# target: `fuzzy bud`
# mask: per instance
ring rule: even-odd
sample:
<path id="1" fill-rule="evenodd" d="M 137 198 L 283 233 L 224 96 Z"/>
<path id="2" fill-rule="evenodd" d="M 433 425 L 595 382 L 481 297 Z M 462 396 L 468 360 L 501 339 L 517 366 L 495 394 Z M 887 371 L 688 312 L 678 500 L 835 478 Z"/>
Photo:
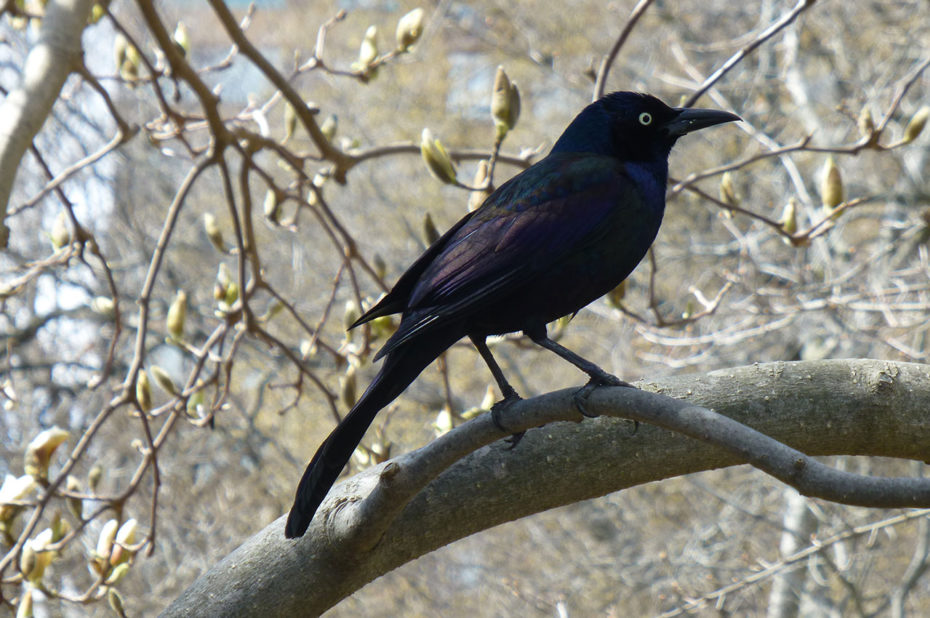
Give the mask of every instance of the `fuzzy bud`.
<path id="1" fill-rule="evenodd" d="M 416 8 L 407 13 L 398 22 L 396 32 L 397 51 L 401 52 L 406 52 L 420 37 L 423 31 L 424 11 L 422 8 Z"/>
<path id="2" fill-rule="evenodd" d="M 107 587 L 107 600 L 110 607 L 118 616 L 122 617 L 126 616 L 126 614 L 123 601 L 121 596 L 115 587 Z"/>
<path id="3" fill-rule="evenodd" d="M 136 385 L 136 398 L 139 406 L 143 412 L 148 413 L 152 407 L 152 391 L 148 375 L 145 369 L 140 369 L 137 376 Z"/>
<path id="4" fill-rule="evenodd" d="M 911 118 L 906 127 L 904 134 L 904 142 L 908 143 L 914 140 L 920 135 L 924 128 L 930 115 L 930 106 L 922 106 Z"/>
<path id="5" fill-rule="evenodd" d="M 79 498 L 69 497 L 66 499 L 68 508 L 74 517 L 80 521 L 83 517 L 83 500 Z M 66 490 L 70 492 L 77 493 L 81 491 L 81 486 L 79 481 L 74 477 L 69 475 L 66 480 Z"/>
<path id="6" fill-rule="evenodd" d="M 828 158 L 824 168 L 821 186 L 821 192 L 822 204 L 824 208 L 830 210 L 834 209 L 843 202 L 843 184 L 840 171 L 835 162 L 832 156 Z"/>
<path id="7" fill-rule="evenodd" d="M 289 103 L 285 103 L 284 108 L 284 118 L 285 134 L 281 141 L 283 145 L 292 137 L 296 130 L 298 118 L 295 109 Z"/>
<path id="8" fill-rule="evenodd" d="M 383 279 L 385 277 L 387 270 L 387 266 L 382 256 L 376 253 L 373 258 L 373 264 L 374 270 L 376 274 L 379 279 Z"/>
<path id="9" fill-rule="evenodd" d="M 41 580 L 45 571 L 56 556 L 55 552 L 48 550 L 48 546 L 53 542 L 53 533 L 51 528 L 46 528 L 35 537 L 26 541 L 20 563 L 20 569 L 24 577 L 29 581 L 34 583 Z"/>
<path id="10" fill-rule="evenodd" d="M 107 567 L 105 566 L 110 557 L 119 527 L 117 519 L 109 519 L 103 526 L 99 535 L 94 554 L 94 561 L 100 569 L 99 572 L 104 572 Z"/>
<path id="11" fill-rule="evenodd" d="M 485 187 L 488 183 L 488 174 L 489 168 L 487 160 L 481 160 L 478 164 L 472 184 L 473 187 Z M 470 193 L 467 205 L 468 211 L 471 212 L 481 206 L 490 194 L 489 188 L 473 191 Z"/>
<path id="12" fill-rule="evenodd" d="M 92 299 L 90 305 L 91 310 L 103 316 L 111 318 L 115 316 L 115 304 L 112 298 L 103 296 L 99 296 Z"/>
<path id="13" fill-rule="evenodd" d="M 794 235 L 798 229 L 797 214 L 798 201 L 793 197 L 788 200 L 783 212 L 782 216 L 779 222 L 782 230 L 788 234 Z"/>
<path id="14" fill-rule="evenodd" d="M 53 224 L 50 234 L 50 239 L 54 249 L 59 250 L 71 243 L 71 234 L 68 224 L 67 215 L 65 211 L 61 211 L 56 218 Z"/>
<path id="15" fill-rule="evenodd" d="M 875 124 L 870 109 L 866 104 L 859 113 L 857 124 L 860 134 L 864 138 L 871 138 L 875 131 Z"/>
<path id="16" fill-rule="evenodd" d="M 265 215 L 271 222 L 276 224 L 279 222 L 280 212 L 280 201 L 277 192 L 272 189 L 267 189 L 263 205 L 263 211 Z"/>
<path id="17" fill-rule="evenodd" d="M 49 465 L 51 457 L 57 448 L 71 436 L 68 432 L 56 426 L 41 432 L 29 443 L 26 449 L 24 466 L 25 472 L 38 480 L 47 479 Z"/>
<path id="18" fill-rule="evenodd" d="M 117 33 L 114 38 L 113 47 L 113 53 L 116 69 L 121 71 L 124 63 L 126 59 L 129 43 L 125 36 L 121 33 Z"/>
<path id="19" fill-rule="evenodd" d="M 132 547 L 136 542 L 138 527 L 138 523 L 136 519 L 130 518 L 120 526 L 115 536 L 112 554 L 110 557 L 110 565 L 115 566 L 128 562 L 134 554 Z"/>
<path id="20" fill-rule="evenodd" d="M 194 418 L 201 418 L 204 404 L 205 402 L 205 396 L 204 389 L 201 388 L 194 393 L 188 398 L 186 406 L 186 411 L 189 417 Z"/>
<path id="21" fill-rule="evenodd" d="M 186 318 L 187 302 L 187 294 L 182 290 L 178 290 L 175 298 L 169 308 L 166 319 L 166 326 L 168 331 L 172 338 L 179 340 L 182 338 Z"/>
<path id="22" fill-rule="evenodd" d="M 347 300 L 345 306 L 343 320 L 344 329 L 348 330 L 361 316 L 361 312 L 357 303 L 353 300 Z"/>
<path id="23" fill-rule="evenodd" d="M 114 567 L 104 582 L 107 586 L 113 586 L 123 579 L 128 572 L 130 567 L 127 561 Z"/>
<path id="24" fill-rule="evenodd" d="M 444 406 L 437 415 L 433 425 L 437 437 L 441 436 L 453 429 L 454 425 L 454 420 L 451 411 L 448 406 Z"/>
<path id="25" fill-rule="evenodd" d="M 203 217 L 204 229 L 212 245 L 221 253 L 225 253 L 226 249 L 224 239 L 215 216 L 212 213 L 206 212 Z"/>
<path id="26" fill-rule="evenodd" d="M 162 390 L 173 396 L 177 396 L 179 392 L 175 384 L 169 374 L 162 368 L 156 365 L 150 368 L 150 371 L 155 382 Z"/>
<path id="27" fill-rule="evenodd" d="M 118 62 L 117 67 L 121 78 L 128 82 L 135 82 L 139 76 L 139 70 L 141 66 L 141 56 L 137 48 L 118 34 L 114 44 L 114 54 Z"/>
<path id="28" fill-rule="evenodd" d="M 726 172 L 722 174 L 719 188 L 719 192 L 721 201 L 730 206 L 737 206 L 739 202 L 730 172 Z"/>
<path id="29" fill-rule="evenodd" d="M 507 132 L 515 127 L 520 114 L 521 105 L 519 91 L 515 83 L 512 84 L 503 67 L 499 66 L 496 71 L 491 101 L 491 114 L 496 126 L 498 140 L 503 139 Z"/>
<path id="30" fill-rule="evenodd" d="M 33 618 L 34 614 L 33 609 L 33 587 L 27 587 L 20 599 L 17 607 L 16 618 Z"/>
<path id="31" fill-rule="evenodd" d="M 436 242 L 441 236 L 430 214 L 427 210 L 423 220 L 423 231 L 425 244 L 429 246 Z"/>
<path id="32" fill-rule="evenodd" d="M 188 30 L 184 23 L 179 21 L 174 32 L 172 37 L 175 44 L 182 56 L 188 56 L 191 47 L 190 43 L 190 39 Z"/>
<path id="33" fill-rule="evenodd" d="M 89 487 L 92 493 L 96 493 L 100 481 L 104 470 L 100 464 L 94 464 L 88 473 L 88 481 Z"/>
<path id="34" fill-rule="evenodd" d="M 22 507 L 8 503 L 10 502 L 23 500 L 37 485 L 36 480 L 32 475 L 28 474 L 18 477 L 7 474 L 0 488 L 0 523 L 5 524 L 12 520 Z"/>
<path id="35" fill-rule="evenodd" d="M 328 141 L 332 141 L 336 134 L 338 126 L 338 117 L 334 114 L 329 114 L 323 121 L 320 126 L 320 130 L 323 135 Z"/>
<path id="36" fill-rule="evenodd" d="M 422 131 L 420 147 L 422 157 L 431 173 L 438 179 L 447 184 L 457 184 L 457 178 L 453 162 L 438 138 L 434 138 L 430 130 L 426 128 Z"/>
<path id="37" fill-rule="evenodd" d="M 373 25 L 367 29 L 360 46 L 358 60 L 353 65 L 354 69 L 368 75 L 373 67 L 372 66 L 378 57 L 377 38 L 377 27 Z"/>

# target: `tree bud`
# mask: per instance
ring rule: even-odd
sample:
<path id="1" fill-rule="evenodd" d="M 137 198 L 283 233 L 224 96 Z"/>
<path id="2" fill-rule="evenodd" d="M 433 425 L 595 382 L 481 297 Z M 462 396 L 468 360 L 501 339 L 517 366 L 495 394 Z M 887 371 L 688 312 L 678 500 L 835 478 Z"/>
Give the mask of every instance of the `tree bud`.
<path id="1" fill-rule="evenodd" d="M 166 319 L 166 326 L 169 333 L 174 339 L 180 340 L 182 337 L 186 318 L 187 302 L 187 297 L 185 292 L 179 289 L 175 298 L 169 308 Z"/>
<path id="2" fill-rule="evenodd" d="M 36 480 L 32 475 L 26 474 L 20 477 L 16 477 L 7 473 L 0 489 L 0 522 L 9 522 L 19 511 L 21 507 L 8 503 L 10 502 L 23 500 L 37 485 Z"/>
<path id="3" fill-rule="evenodd" d="M 83 519 L 83 500 L 79 498 L 67 497 L 67 503 L 68 507 L 73 516 L 80 521 Z M 69 475 L 66 480 L 66 491 L 77 493 L 81 491 L 81 486 L 79 481 L 73 476 Z"/>
<path id="4" fill-rule="evenodd" d="M 875 131 L 875 124 L 870 110 L 868 105 L 865 105 L 860 112 L 857 123 L 858 128 L 861 136 L 865 138 L 871 138 Z"/>
<path id="5" fill-rule="evenodd" d="M 170 395 L 177 396 L 179 392 L 175 384 L 169 374 L 162 367 L 155 365 L 150 368 L 153 378 L 155 382 L 159 387 Z"/>
<path id="6" fill-rule="evenodd" d="M 182 56 L 187 56 L 190 51 L 190 39 L 188 30 L 184 23 L 179 21 L 173 34 L 172 38 Z"/>
<path id="7" fill-rule="evenodd" d="M 377 277 L 382 279 L 386 276 L 387 266 L 382 256 L 376 253 L 373 258 L 373 266 L 375 273 Z"/>
<path id="8" fill-rule="evenodd" d="M 100 464 L 94 464 L 88 473 L 88 481 L 89 487 L 92 493 L 96 493 L 100 481 L 102 477 L 103 469 Z"/>
<path id="9" fill-rule="evenodd" d="M 104 572 L 107 567 L 105 566 L 110 557 L 119 526 L 117 519 L 109 519 L 103 526 L 99 535 L 94 554 L 95 561 L 100 570 L 98 572 Z"/>
<path id="10" fill-rule="evenodd" d="M 107 587 L 107 601 L 112 610 L 121 618 L 125 617 L 126 615 L 122 598 L 119 592 L 113 587 Z"/>
<path id="11" fill-rule="evenodd" d="M 739 202 L 734 186 L 732 176 L 730 172 L 724 172 L 721 177 L 719 192 L 721 201 L 730 206 L 737 206 Z"/>
<path id="12" fill-rule="evenodd" d="M 343 322 L 344 329 L 347 330 L 360 318 L 361 312 L 358 303 L 353 300 L 348 300 L 345 304 Z"/>
<path id="13" fill-rule="evenodd" d="M 53 247 L 56 251 L 61 249 L 71 243 L 71 234 L 68 223 L 67 215 L 65 211 L 61 211 L 56 218 L 54 222 L 50 233 L 50 237 Z"/>
<path id="14" fill-rule="evenodd" d="M 49 545 L 53 543 L 53 533 L 51 528 L 46 528 L 35 537 L 27 541 L 24 547 L 23 554 L 23 559 L 20 564 L 21 571 L 28 580 L 35 583 L 41 580 L 46 569 L 57 556 L 56 552 L 52 551 L 48 549 Z M 31 557 L 25 555 L 27 547 L 31 550 Z M 24 560 L 28 564 L 23 564 Z M 24 567 L 29 567 L 27 571 Z"/>
<path id="15" fill-rule="evenodd" d="M 481 206 L 490 194 L 490 188 L 484 188 L 484 189 L 472 191 L 469 196 L 467 206 L 469 213 Z M 485 187 L 488 183 L 488 173 L 489 169 L 487 160 L 481 160 L 478 164 L 472 184 L 473 187 Z"/>
<path id="16" fill-rule="evenodd" d="M 265 215 L 271 222 L 276 224 L 279 222 L 280 210 L 280 203 L 277 192 L 272 189 L 267 189 L 263 205 L 263 211 Z"/>
<path id="17" fill-rule="evenodd" d="M 373 25 L 367 29 L 360 46 L 358 60 L 353 65 L 354 69 L 361 72 L 367 76 L 369 75 L 373 64 L 378 57 L 377 38 L 377 27 Z"/>
<path id="18" fill-rule="evenodd" d="M 338 126 L 338 117 L 334 114 L 329 114 L 323 121 L 320 126 L 320 131 L 327 140 L 331 142 L 336 134 Z"/>
<path id="19" fill-rule="evenodd" d="M 843 202 L 843 185 L 840 171 L 835 162 L 834 158 L 829 156 L 824 168 L 821 186 L 821 196 L 823 206 L 831 210 L 835 208 Z"/>
<path id="20" fill-rule="evenodd" d="M 285 134 L 281 141 L 284 145 L 293 135 L 296 130 L 298 118 L 295 110 L 290 103 L 285 102 L 284 109 L 284 116 Z"/>
<path id="21" fill-rule="evenodd" d="M 221 253 L 226 253 L 226 248 L 222 233 L 220 229 L 215 216 L 211 213 L 208 212 L 203 215 L 204 228 L 212 245 Z"/>
<path id="22" fill-rule="evenodd" d="M 425 128 L 422 133 L 420 148 L 422 157 L 431 173 L 438 179 L 447 184 L 457 184 L 457 179 L 455 169 L 452 161 L 439 139 L 434 137 L 429 129 Z"/>
<path id="23" fill-rule="evenodd" d="M 785 207 L 781 218 L 779 222 L 783 231 L 792 235 L 796 233 L 798 228 L 797 219 L 797 210 L 798 202 L 794 197 L 790 197 Z"/>
<path id="24" fill-rule="evenodd" d="M 127 561 L 114 567 L 104 583 L 108 586 L 113 586 L 119 582 L 128 573 L 130 566 Z"/>
<path id="25" fill-rule="evenodd" d="M 424 11 L 422 8 L 416 8 L 405 14 L 398 22 L 396 32 L 397 51 L 406 52 L 420 38 L 423 29 Z"/>
<path id="26" fill-rule="evenodd" d="M 99 296 L 92 299 L 90 305 L 92 311 L 106 317 L 112 318 L 115 314 L 115 304 L 112 298 L 103 296 Z"/>
<path id="27" fill-rule="evenodd" d="M 905 128 L 904 137 L 904 142 L 908 143 L 914 140 L 920 135 L 924 128 L 930 115 L 930 106 L 922 106 L 912 117 Z"/>
<path id="28" fill-rule="evenodd" d="M 451 410 L 446 406 L 444 406 L 437 415 L 433 425 L 437 437 L 441 436 L 450 431 L 454 426 L 454 421 Z"/>
<path id="29" fill-rule="evenodd" d="M 491 113 L 496 125 L 498 140 L 502 139 L 516 124 L 520 114 L 521 105 L 519 91 L 515 83 L 512 83 L 501 65 L 496 71 L 491 101 Z"/>
<path id="30" fill-rule="evenodd" d="M 33 618 L 34 614 L 33 609 L 33 587 L 27 587 L 21 597 L 17 606 L 16 618 Z"/>
<path id="31" fill-rule="evenodd" d="M 56 426 L 41 432 L 28 444 L 25 454 L 24 468 L 26 473 L 31 475 L 38 480 L 45 480 L 48 476 L 48 469 L 51 457 L 60 444 L 61 444 L 71 436 L 68 432 Z"/>
<path id="32" fill-rule="evenodd" d="M 423 231 L 425 244 L 429 246 L 436 242 L 441 236 L 441 235 L 435 225 L 430 213 L 427 211 L 424 216 L 423 223 Z"/>
<path id="33" fill-rule="evenodd" d="M 140 408 L 146 413 L 150 411 L 152 407 L 152 394 L 151 387 L 147 372 L 141 367 L 137 375 L 136 386 L 136 398 Z"/>

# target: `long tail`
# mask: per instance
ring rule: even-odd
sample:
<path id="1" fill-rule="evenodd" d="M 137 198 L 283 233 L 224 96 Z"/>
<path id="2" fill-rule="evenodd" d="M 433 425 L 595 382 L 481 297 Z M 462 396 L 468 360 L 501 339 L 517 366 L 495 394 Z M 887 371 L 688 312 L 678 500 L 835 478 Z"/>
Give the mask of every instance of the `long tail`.
<path id="1" fill-rule="evenodd" d="M 315 513 L 357 447 L 377 413 L 391 402 L 437 357 L 461 337 L 431 332 L 428 336 L 415 339 L 388 354 L 381 369 L 364 393 L 351 410 L 321 445 L 306 469 L 297 488 L 295 500 L 288 517 L 285 532 L 287 538 L 300 537 L 305 533 Z"/>

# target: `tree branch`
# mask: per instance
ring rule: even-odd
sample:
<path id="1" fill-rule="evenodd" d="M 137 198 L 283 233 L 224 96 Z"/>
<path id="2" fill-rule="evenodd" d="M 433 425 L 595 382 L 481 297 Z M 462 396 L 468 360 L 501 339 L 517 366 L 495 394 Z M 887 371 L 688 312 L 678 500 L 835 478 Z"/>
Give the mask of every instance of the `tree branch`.
<path id="1" fill-rule="evenodd" d="M 27 150 L 48 116 L 69 74 L 79 66 L 81 54 L 81 35 L 89 17 L 92 4 L 92 0 L 53 0 L 48 3 L 45 16 L 42 20 L 38 41 L 27 56 L 19 86 L 12 90 L 0 106 L 0 249 L 6 248 L 10 231 L 4 222 L 17 170 Z"/>
<path id="2" fill-rule="evenodd" d="M 516 403 L 502 412 L 503 424 L 511 431 L 546 425 L 542 430 L 530 431 L 515 450 L 483 446 L 503 437 L 487 414 L 459 427 L 424 447 L 357 475 L 338 486 L 324 504 L 306 536 L 295 542 L 284 539 L 282 519 L 276 520 L 209 571 L 167 609 L 164 616 L 231 615 L 318 615 L 368 582 L 410 560 L 475 532 L 544 510 L 664 478 L 741 463 L 748 460 L 805 491 L 856 504 L 930 505 L 927 479 L 876 479 L 834 471 L 771 439 L 787 442 L 811 455 L 848 454 L 926 458 L 930 436 L 924 417 L 930 396 L 930 373 L 924 365 L 865 360 L 762 364 L 640 385 L 643 390 L 605 387 L 594 392 L 586 404 L 588 411 L 655 422 L 699 436 L 717 447 L 647 424 L 633 431 L 629 423 L 612 418 L 578 421 L 571 388 Z M 714 409 L 730 418 L 722 418 L 698 406 Z"/>

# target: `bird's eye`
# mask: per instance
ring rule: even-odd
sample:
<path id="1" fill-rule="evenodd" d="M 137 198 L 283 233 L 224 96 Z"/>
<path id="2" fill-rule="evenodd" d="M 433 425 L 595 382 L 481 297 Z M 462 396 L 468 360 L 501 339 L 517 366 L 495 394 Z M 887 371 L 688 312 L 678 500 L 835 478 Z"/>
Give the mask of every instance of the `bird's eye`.
<path id="1" fill-rule="evenodd" d="M 646 126 L 650 125 L 653 121 L 651 114 L 647 113 L 648 112 L 644 112 L 639 115 L 638 119 L 641 125 Z"/>

